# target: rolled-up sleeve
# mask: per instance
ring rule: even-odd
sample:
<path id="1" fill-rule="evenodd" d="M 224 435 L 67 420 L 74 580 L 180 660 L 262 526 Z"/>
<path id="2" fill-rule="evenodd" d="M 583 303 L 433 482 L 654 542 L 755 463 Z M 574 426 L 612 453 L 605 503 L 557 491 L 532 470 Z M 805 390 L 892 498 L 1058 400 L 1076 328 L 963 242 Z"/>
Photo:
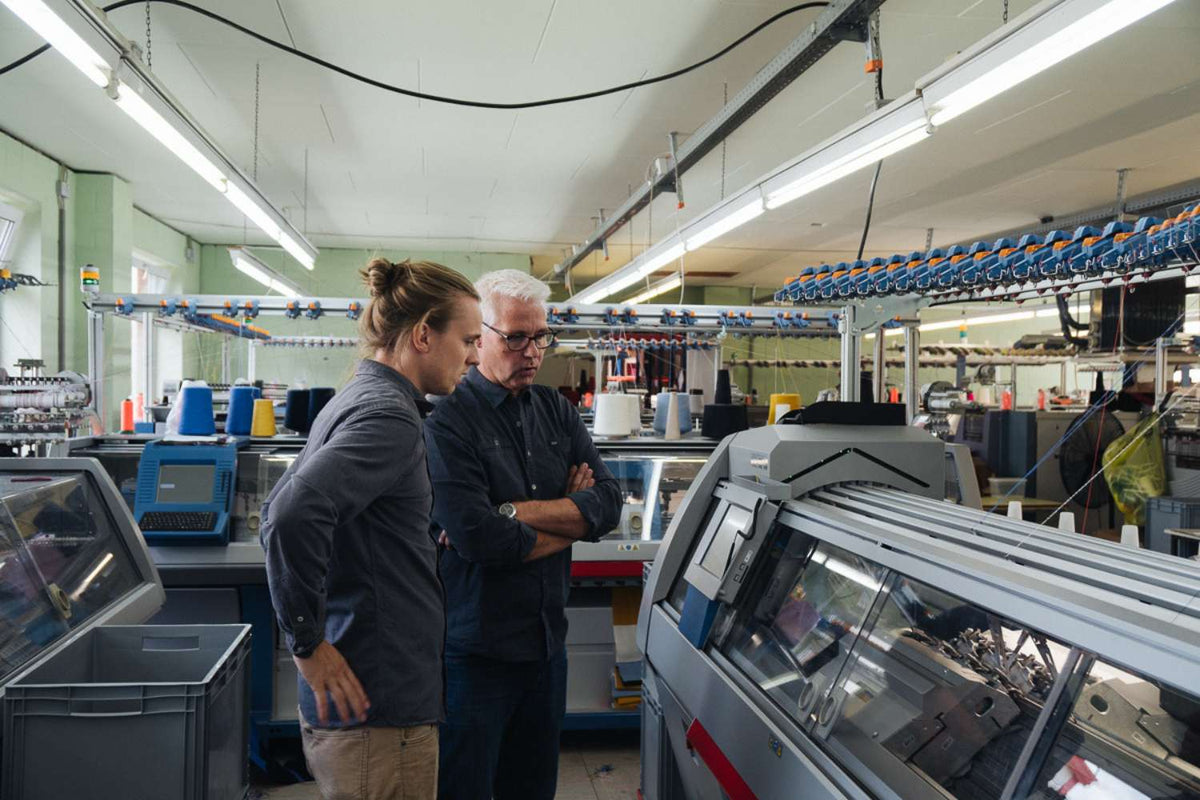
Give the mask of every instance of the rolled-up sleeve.
<path id="1" fill-rule="evenodd" d="M 536 532 L 523 522 L 500 515 L 489 498 L 489 483 L 477 449 L 454 429 L 447 417 L 454 412 L 447 408 L 439 408 L 424 427 L 430 475 L 434 489 L 433 522 L 446 532 L 451 544 L 462 558 L 469 562 L 491 567 L 519 566 L 536 545 Z"/>
<path id="2" fill-rule="evenodd" d="M 588 526 L 589 533 L 584 541 L 596 541 L 614 530 L 620 523 L 622 500 L 619 483 L 604 463 L 578 412 L 563 399 L 560 412 L 564 414 L 571 441 L 572 455 L 571 464 L 587 462 L 592 470 L 595 482 L 591 488 L 569 494 L 568 498 L 575 503 Z"/>
<path id="3" fill-rule="evenodd" d="M 306 656 L 324 639 L 326 582 L 336 529 L 362 512 L 374 500 L 388 491 L 405 470 L 397 462 L 398 453 L 380 443 L 419 440 L 420 420 L 400 409 L 388 407 L 362 410 L 341 424 L 324 445 L 314 450 L 287 473 L 264 505 L 261 542 L 265 550 L 268 582 L 277 620 L 293 655 Z"/>

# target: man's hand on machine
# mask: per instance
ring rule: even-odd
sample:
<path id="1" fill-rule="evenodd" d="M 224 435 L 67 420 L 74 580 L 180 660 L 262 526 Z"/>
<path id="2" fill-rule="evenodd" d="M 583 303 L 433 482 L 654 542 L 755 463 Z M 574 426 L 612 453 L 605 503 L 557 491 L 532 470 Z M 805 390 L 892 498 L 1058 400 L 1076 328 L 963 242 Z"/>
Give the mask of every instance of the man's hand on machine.
<path id="1" fill-rule="evenodd" d="M 370 703 L 364 689 L 342 654 L 333 645 L 323 640 L 308 658 L 293 657 L 299 671 L 315 695 L 319 725 L 326 726 L 329 721 L 328 695 L 333 701 L 340 719 L 345 722 L 365 722 Z"/>

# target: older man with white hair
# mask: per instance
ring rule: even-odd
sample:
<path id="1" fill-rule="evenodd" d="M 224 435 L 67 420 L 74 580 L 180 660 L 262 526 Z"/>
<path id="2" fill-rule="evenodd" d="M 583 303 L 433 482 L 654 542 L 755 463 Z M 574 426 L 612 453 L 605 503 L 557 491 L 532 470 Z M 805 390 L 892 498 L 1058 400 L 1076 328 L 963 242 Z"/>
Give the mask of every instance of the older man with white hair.
<path id="1" fill-rule="evenodd" d="M 433 522 L 444 530 L 441 572 L 446 594 L 446 721 L 441 728 L 439 796 L 445 800 L 552 800 L 556 787 L 559 739 L 566 703 L 565 607 L 570 577 L 570 546 L 577 540 L 595 540 L 617 526 L 622 502 L 618 485 L 602 461 L 576 410 L 556 390 L 533 384 L 545 352 L 556 341 L 546 319 L 547 285 L 515 269 L 484 274 L 475 284 L 482 303 L 484 335 L 479 344 L 479 360 L 452 395 L 441 401 L 425 425 L 429 467 L 434 486 Z"/>

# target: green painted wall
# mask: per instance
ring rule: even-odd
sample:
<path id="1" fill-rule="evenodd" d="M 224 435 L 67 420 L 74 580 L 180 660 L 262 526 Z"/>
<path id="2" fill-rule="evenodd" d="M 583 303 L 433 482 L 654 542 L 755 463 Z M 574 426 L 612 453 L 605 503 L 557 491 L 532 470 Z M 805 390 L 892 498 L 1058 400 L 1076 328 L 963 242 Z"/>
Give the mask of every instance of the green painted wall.
<path id="1" fill-rule="evenodd" d="M 69 348 L 63 363 L 59 364 L 58 351 L 59 334 L 58 267 L 57 251 L 59 238 L 58 203 L 56 189 L 60 168 L 58 163 L 0 132 L 0 201 L 21 211 L 23 215 L 9 263 L 4 265 L 14 272 L 32 275 L 53 286 L 36 288 L 26 287 L 0 295 L 0 367 L 11 369 L 17 358 L 44 358 L 48 372 L 55 372 L 65 368 L 79 369 L 80 358 L 86 366 L 86 356 L 81 349 Z M 68 213 L 65 236 L 69 243 L 72 233 L 73 221 Z M 68 191 L 73 188 L 73 175 L 67 173 Z"/>

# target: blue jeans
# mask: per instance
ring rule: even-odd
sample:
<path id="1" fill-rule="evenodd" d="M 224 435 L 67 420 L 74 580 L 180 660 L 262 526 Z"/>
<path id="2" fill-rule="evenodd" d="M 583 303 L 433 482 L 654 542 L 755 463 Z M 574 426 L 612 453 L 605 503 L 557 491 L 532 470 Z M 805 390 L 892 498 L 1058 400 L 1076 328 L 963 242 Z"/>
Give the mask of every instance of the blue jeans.
<path id="1" fill-rule="evenodd" d="M 553 800 L 556 791 L 559 751 L 559 738 L 565 713 L 567 660 L 564 649 L 545 662 L 507 662 L 472 656 L 446 656 L 446 699 L 447 717 L 440 730 L 439 800 Z"/>

